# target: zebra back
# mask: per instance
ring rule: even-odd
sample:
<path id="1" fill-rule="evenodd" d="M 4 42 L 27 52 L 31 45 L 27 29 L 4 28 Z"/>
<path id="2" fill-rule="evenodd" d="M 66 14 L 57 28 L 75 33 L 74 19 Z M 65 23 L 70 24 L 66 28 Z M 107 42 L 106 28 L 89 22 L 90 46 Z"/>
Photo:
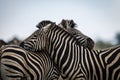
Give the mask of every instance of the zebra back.
<path id="1" fill-rule="evenodd" d="M 14 45 L 7 45 L 3 47 L 2 47 L 1 51 L 1 55 L 0 59 L 1 58 L 0 62 L 1 68 L 0 72 L 1 74 L 1 78 L 4 80 L 24 80 L 22 79 L 29 80 L 52 80 L 56 79 L 55 80 L 59 78 L 59 73 L 55 66 L 53 66 L 53 63 L 48 55 L 46 51 L 42 51 L 37 53 L 37 52 L 35 53 L 29 52 L 22 48 L 18 46 Z"/>

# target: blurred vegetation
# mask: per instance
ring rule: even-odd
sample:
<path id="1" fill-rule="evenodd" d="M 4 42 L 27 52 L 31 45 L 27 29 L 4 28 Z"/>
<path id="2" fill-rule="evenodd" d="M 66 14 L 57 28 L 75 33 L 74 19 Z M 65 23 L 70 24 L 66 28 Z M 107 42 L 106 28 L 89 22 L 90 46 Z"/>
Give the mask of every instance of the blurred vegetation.
<path id="1" fill-rule="evenodd" d="M 120 33 L 117 33 L 116 36 L 117 44 L 120 45 Z"/>
<path id="2" fill-rule="evenodd" d="M 120 33 L 117 33 L 115 37 L 116 44 L 115 42 L 115 44 L 108 42 L 106 42 L 102 40 L 98 40 L 95 44 L 94 50 L 95 49 L 101 49 L 108 48 L 113 46 L 120 45 Z"/>
<path id="3" fill-rule="evenodd" d="M 103 40 L 98 40 L 95 44 L 94 50 L 95 49 L 102 49 L 114 46 L 112 44 L 112 43 L 101 41 Z"/>

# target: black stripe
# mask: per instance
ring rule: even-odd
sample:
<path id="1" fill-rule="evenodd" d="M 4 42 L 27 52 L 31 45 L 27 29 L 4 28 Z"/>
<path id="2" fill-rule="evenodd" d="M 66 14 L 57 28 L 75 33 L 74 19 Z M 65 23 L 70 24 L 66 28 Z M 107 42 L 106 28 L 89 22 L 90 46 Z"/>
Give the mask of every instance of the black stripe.
<path id="1" fill-rule="evenodd" d="M 2 58 L 10 59 L 17 62 L 26 70 L 29 75 L 30 73 L 31 78 L 34 79 L 33 73 L 32 75 L 29 70 L 22 64 L 25 64 L 21 62 L 21 61 L 14 57 L 11 56 L 13 55 L 9 56 L 3 56 Z M 25 54 L 22 52 L 12 49 L 7 49 L 9 50 L 5 50 L 4 53 L 7 52 L 9 52 L 17 54 L 24 58 L 26 62 L 29 66 L 30 68 L 31 66 L 27 59 Z M 31 69 L 32 69 L 32 68 L 31 67 Z"/>

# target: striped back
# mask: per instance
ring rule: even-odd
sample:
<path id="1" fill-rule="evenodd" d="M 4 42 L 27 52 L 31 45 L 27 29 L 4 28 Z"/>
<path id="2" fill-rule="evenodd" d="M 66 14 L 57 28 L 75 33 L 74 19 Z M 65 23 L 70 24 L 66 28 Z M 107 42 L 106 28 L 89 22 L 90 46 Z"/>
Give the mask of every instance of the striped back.
<path id="1" fill-rule="evenodd" d="M 59 75 L 59 73 L 55 66 L 53 66 L 53 63 L 48 55 L 46 51 L 42 51 L 37 53 L 37 52 L 35 53 L 29 52 L 22 48 L 18 46 L 14 45 L 7 45 L 3 47 L 2 46 L 1 53 L 1 60 L 0 65 L 1 63 L 1 68 L 0 72 L 1 74 L 1 78 L 4 80 L 25 80 L 23 79 L 28 80 L 54 80 L 58 79 Z"/>

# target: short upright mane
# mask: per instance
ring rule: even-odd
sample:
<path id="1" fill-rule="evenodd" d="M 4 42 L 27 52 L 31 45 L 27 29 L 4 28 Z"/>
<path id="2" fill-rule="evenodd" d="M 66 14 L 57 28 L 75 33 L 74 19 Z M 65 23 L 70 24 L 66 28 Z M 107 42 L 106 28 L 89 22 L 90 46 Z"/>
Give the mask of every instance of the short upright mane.
<path id="1" fill-rule="evenodd" d="M 76 23 L 72 20 L 65 20 L 63 19 L 60 24 L 63 26 L 65 27 L 63 28 L 67 28 L 68 25 L 70 28 L 75 28 L 76 27 Z"/>
<path id="2" fill-rule="evenodd" d="M 40 22 L 39 23 L 36 27 L 40 29 L 41 28 L 49 24 L 52 24 L 53 22 L 49 20 L 44 20 Z"/>

